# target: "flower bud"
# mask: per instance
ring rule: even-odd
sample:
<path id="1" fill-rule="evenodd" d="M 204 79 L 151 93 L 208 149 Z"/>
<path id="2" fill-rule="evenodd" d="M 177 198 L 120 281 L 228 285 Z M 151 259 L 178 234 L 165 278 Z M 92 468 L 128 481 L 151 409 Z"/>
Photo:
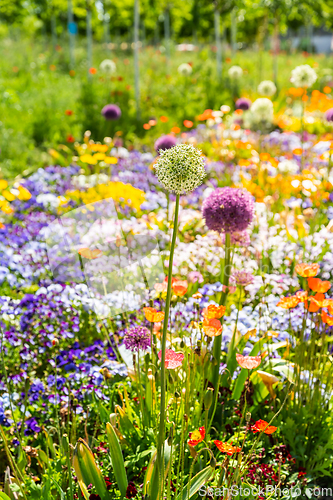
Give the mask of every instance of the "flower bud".
<path id="1" fill-rule="evenodd" d="M 212 388 L 208 388 L 204 397 L 204 406 L 205 410 L 209 410 L 213 402 L 213 390 Z"/>
<path id="2" fill-rule="evenodd" d="M 211 457 L 210 463 L 210 467 L 215 468 L 216 466 L 216 461 L 215 457 Z"/>
<path id="3" fill-rule="evenodd" d="M 248 412 L 246 414 L 246 422 L 249 423 L 251 419 L 251 414 L 252 413 Z"/>

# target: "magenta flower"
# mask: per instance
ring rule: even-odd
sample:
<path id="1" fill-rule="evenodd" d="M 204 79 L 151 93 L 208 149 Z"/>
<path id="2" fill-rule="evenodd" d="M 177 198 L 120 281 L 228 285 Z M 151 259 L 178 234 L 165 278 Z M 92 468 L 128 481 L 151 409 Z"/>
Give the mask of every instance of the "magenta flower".
<path id="1" fill-rule="evenodd" d="M 327 121 L 332 122 L 333 120 L 333 108 L 331 108 L 327 111 L 326 112 L 325 117 Z"/>
<path id="2" fill-rule="evenodd" d="M 104 106 L 101 112 L 101 113 L 107 121 L 108 120 L 116 120 L 120 118 L 121 116 L 121 112 L 120 107 L 114 104 L 109 104 L 105 106 Z"/>
<path id="3" fill-rule="evenodd" d="M 236 109 L 240 109 L 245 111 L 249 109 L 250 108 L 252 103 L 250 99 L 244 98 L 240 98 L 236 101 L 235 105 Z"/>
<path id="4" fill-rule="evenodd" d="M 163 135 L 157 139 L 154 145 L 154 148 L 158 154 L 160 150 L 164 150 L 169 149 L 175 146 L 177 142 L 175 137 L 171 135 Z"/>
<path id="5" fill-rule="evenodd" d="M 214 230 L 218 232 L 238 233 L 244 231 L 253 220 L 254 212 L 254 201 L 252 196 L 247 190 L 228 187 L 218 188 L 214 191 L 204 200 L 202 208 L 203 217 L 205 218 L 206 224 L 210 230 Z"/>
<path id="6" fill-rule="evenodd" d="M 127 329 L 124 337 L 124 341 L 125 347 L 133 352 L 137 352 L 142 349 L 143 351 L 148 349 L 150 345 L 150 335 L 149 330 L 145 327 L 138 326 Z"/>
<path id="7" fill-rule="evenodd" d="M 235 281 L 236 285 L 241 286 L 246 286 L 253 283 L 254 279 L 254 276 L 249 272 L 245 270 L 238 270 L 240 271 L 235 271 L 232 275 L 233 280 Z"/>

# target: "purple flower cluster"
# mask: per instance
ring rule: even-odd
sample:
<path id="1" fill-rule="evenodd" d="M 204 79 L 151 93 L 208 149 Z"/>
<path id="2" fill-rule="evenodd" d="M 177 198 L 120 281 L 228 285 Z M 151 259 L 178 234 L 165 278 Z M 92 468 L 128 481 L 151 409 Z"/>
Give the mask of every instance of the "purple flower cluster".
<path id="1" fill-rule="evenodd" d="M 120 107 L 114 104 L 109 104 L 105 106 L 104 106 L 101 112 L 101 113 L 107 121 L 108 120 L 118 120 L 121 116 L 121 112 Z"/>
<path id="2" fill-rule="evenodd" d="M 235 106 L 235 108 L 238 109 L 240 109 L 244 111 L 248 110 L 251 106 L 252 103 L 250 99 L 244 98 L 240 98 L 236 101 Z"/>
<path id="3" fill-rule="evenodd" d="M 331 108 L 327 111 L 326 112 L 325 117 L 327 121 L 332 122 L 333 120 L 333 108 Z"/>
<path id="4" fill-rule="evenodd" d="M 146 327 L 136 326 L 126 330 L 124 337 L 124 341 L 125 347 L 133 352 L 137 352 L 140 350 L 144 351 L 148 349 L 150 345 L 150 335 L 149 331 Z"/>
<path id="5" fill-rule="evenodd" d="M 226 232 L 230 233 L 241 232 L 245 230 L 253 220 L 254 212 L 254 203 L 253 198 L 247 190 L 235 188 L 226 187 L 222 188 L 218 188 L 214 191 L 204 200 L 202 210 L 203 216 L 209 229 L 219 232 Z"/>
<path id="6" fill-rule="evenodd" d="M 160 150 L 164 150 L 169 149 L 175 146 L 177 142 L 175 137 L 171 135 L 164 135 L 159 138 L 155 141 L 154 148 L 158 154 Z"/>

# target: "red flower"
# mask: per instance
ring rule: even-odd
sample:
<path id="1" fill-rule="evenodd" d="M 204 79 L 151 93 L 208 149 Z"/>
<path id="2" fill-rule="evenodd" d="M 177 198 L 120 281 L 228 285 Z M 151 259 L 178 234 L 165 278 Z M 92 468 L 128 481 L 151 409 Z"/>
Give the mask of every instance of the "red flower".
<path id="1" fill-rule="evenodd" d="M 166 349 L 165 356 L 165 367 L 168 369 L 173 369 L 177 368 L 181 366 L 184 358 L 184 354 L 181 352 L 176 352 L 170 349 Z M 159 359 L 161 360 L 162 355 L 162 351 L 161 350 L 158 354 Z"/>
<path id="2" fill-rule="evenodd" d="M 265 421 L 260 419 L 252 426 L 252 430 L 254 433 L 259 432 L 263 432 L 268 435 L 270 435 L 274 433 L 277 429 L 277 427 L 273 426 L 269 426 L 268 422 Z"/>
<path id="3" fill-rule="evenodd" d="M 225 453 L 230 456 L 235 453 L 237 453 L 241 451 L 241 448 L 228 443 L 223 442 L 218 440 L 215 440 L 214 443 L 217 447 L 222 453 Z"/>
<path id="4" fill-rule="evenodd" d="M 75 142 L 75 139 L 73 135 L 69 134 L 66 139 L 67 142 L 71 143 Z"/>
<path id="5" fill-rule="evenodd" d="M 188 440 L 188 444 L 191 446 L 195 446 L 204 440 L 205 436 L 205 427 L 200 427 L 199 430 L 196 430 L 190 433 L 189 434 L 190 439 Z"/>
<path id="6" fill-rule="evenodd" d="M 65 115 L 69 116 L 73 115 L 73 111 L 71 110 L 66 110 L 65 113 Z"/>
<path id="7" fill-rule="evenodd" d="M 136 496 L 137 492 L 137 490 L 133 481 L 129 481 L 126 492 L 126 498 L 129 499 L 130 499 Z"/>

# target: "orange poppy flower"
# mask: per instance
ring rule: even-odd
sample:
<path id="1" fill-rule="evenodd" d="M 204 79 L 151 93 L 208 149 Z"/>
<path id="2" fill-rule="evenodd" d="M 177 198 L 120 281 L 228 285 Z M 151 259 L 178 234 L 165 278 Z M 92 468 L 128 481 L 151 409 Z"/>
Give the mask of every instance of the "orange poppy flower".
<path id="1" fill-rule="evenodd" d="M 333 316 L 329 316 L 325 311 L 322 311 L 321 316 L 323 323 L 327 324 L 329 326 L 333 326 Z"/>
<path id="2" fill-rule="evenodd" d="M 184 354 L 181 352 L 176 352 L 170 349 L 166 349 L 165 356 L 165 367 L 168 369 L 173 369 L 177 368 L 181 366 L 184 358 Z M 162 351 L 161 350 L 158 354 L 159 359 L 161 360 L 162 355 Z"/>
<path id="3" fill-rule="evenodd" d="M 180 128 L 176 126 L 174 127 L 172 127 L 171 130 L 172 133 L 176 134 L 180 133 Z"/>
<path id="4" fill-rule="evenodd" d="M 332 89 L 330 88 L 332 87 L 326 86 L 323 88 L 323 92 L 327 94 L 331 92 Z"/>
<path id="5" fill-rule="evenodd" d="M 92 249 L 86 248 L 82 248 L 78 250 L 78 253 L 83 257 L 90 260 L 93 260 L 101 256 L 102 255 L 102 251 L 98 249 L 90 250 Z"/>
<path id="6" fill-rule="evenodd" d="M 326 293 L 331 287 L 331 283 L 328 281 L 323 281 L 319 278 L 310 277 L 312 278 L 308 278 L 308 284 L 310 289 L 316 292 L 322 293 Z"/>
<path id="7" fill-rule="evenodd" d="M 222 317 L 225 313 L 226 309 L 226 307 L 222 305 L 221 306 L 217 306 L 213 304 L 211 304 L 207 306 L 209 307 L 203 309 L 202 313 L 205 319 L 218 319 Z"/>
<path id="8" fill-rule="evenodd" d="M 316 293 L 315 296 L 311 297 L 309 299 L 311 303 L 309 311 L 312 312 L 316 312 L 319 308 L 326 307 L 326 302 L 325 295 L 322 293 Z M 311 311 L 311 306 L 313 305 L 314 307 L 312 308 L 318 308 L 314 311 Z"/>
<path id="9" fill-rule="evenodd" d="M 244 356 L 240 354 L 236 353 L 236 359 L 238 363 L 242 368 L 250 370 L 258 367 L 261 363 L 261 356 Z"/>
<path id="10" fill-rule="evenodd" d="M 186 280 L 182 281 L 175 280 L 172 284 L 172 288 L 175 295 L 179 296 L 183 296 L 186 294 L 188 287 L 188 283 Z"/>
<path id="11" fill-rule="evenodd" d="M 296 296 L 300 302 L 306 302 L 308 299 L 308 292 L 306 291 L 298 291 L 297 293 L 296 291 Z"/>
<path id="12" fill-rule="evenodd" d="M 205 334 L 209 337 L 213 337 L 221 335 L 222 331 L 222 326 L 219 320 L 214 318 L 210 318 L 212 319 L 204 319 L 203 324 L 203 330 Z"/>
<path id="13" fill-rule="evenodd" d="M 148 321 L 154 323 L 159 322 L 163 320 L 165 315 L 164 312 L 160 311 L 158 311 L 155 309 L 151 307 L 144 307 L 143 310 L 145 317 Z"/>
<path id="14" fill-rule="evenodd" d="M 302 264 L 297 264 L 295 267 L 296 273 L 302 277 L 307 277 L 305 278 L 314 277 L 318 274 L 320 268 L 319 264 L 316 263 L 312 264 L 300 263 Z"/>
<path id="15" fill-rule="evenodd" d="M 160 118 L 161 122 L 164 123 L 168 122 L 169 118 L 165 116 L 162 115 Z"/>
<path id="16" fill-rule="evenodd" d="M 297 296 L 291 296 L 287 297 L 282 297 L 278 303 L 276 305 L 284 309 L 290 309 L 295 307 L 299 304 L 300 300 Z"/>
<path id="17" fill-rule="evenodd" d="M 241 451 L 241 448 L 228 443 L 223 442 L 218 440 L 214 440 L 214 443 L 217 447 L 222 453 L 225 453 L 230 456 Z"/>
<path id="18" fill-rule="evenodd" d="M 152 127 L 148 124 L 146 122 L 144 125 L 143 123 L 143 128 L 146 130 L 148 130 Z"/>
<path id="19" fill-rule="evenodd" d="M 199 429 L 189 433 L 189 437 L 188 444 L 191 446 L 195 446 L 204 440 L 205 436 L 205 427 L 200 427 Z"/>
<path id="20" fill-rule="evenodd" d="M 69 116 L 73 115 L 73 111 L 71 110 L 66 110 L 65 113 L 65 115 Z"/>
<path id="21" fill-rule="evenodd" d="M 302 154 L 302 150 L 301 148 L 297 148 L 292 151 L 294 155 L 300 155 Z"/>
<path id="22" fill-rule="evenodd" d="M 186 128 L 192 128 L 193 126 L 193 122 L 189 120 L 184 120 L 183 123 Z"/>
<path id="23" fill-rule="evenodd" d="M 268 153 L 261 153 L 260 155 L 260 159 L 263 161 L 268 161 L 270 158 L 270 154 Z"/>
<path id="24" fill-rule="evenodd" d="M 265 421 L 260 419 L 252 426 L 252 430 L 254 433 L 259 432 L 263 432 L 268 435 L 273 434 L 277 429 L 277 427 L 273 426 L 269 426 L 268 422 Z"/>
<path id="25" fill-rule="evenodd" d="M 97 69 L 93 67 L 89 69 L 89 73 L 93 75 L 97 73 Z"/>

